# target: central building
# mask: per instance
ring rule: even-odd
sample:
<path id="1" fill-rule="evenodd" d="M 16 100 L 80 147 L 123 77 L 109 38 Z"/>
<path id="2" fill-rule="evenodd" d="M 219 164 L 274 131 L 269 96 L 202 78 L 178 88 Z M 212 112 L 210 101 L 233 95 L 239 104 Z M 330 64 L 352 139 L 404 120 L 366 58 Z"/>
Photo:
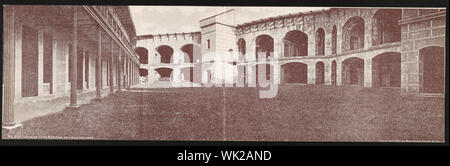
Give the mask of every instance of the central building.
<path id="1" fill-rule="evenodd" d="M 199 20 L 201 31 L 180 33 L 137 36 L 136 52 L 141 56 L 140 75 L 146 77 L 150 82 L 161 81 L 170 81 L 176 85 L 210 86 L 210 84 L 221 85 L 253 85 L 262 79 L 277 84 L 287 84 L 291 83 L 304 84 L 345 85 L 367 87 L 386 87 L 401 88 L 402 94 L 422 94 L 427 93 L 444 94 L 445 24 L 446 9 L 414 9 L 332 8 L 325 10 L 293 13 L 286 15 L 276 16 L 236 25 L 235 18 L 239 16 L 238 9 L 233 9 Z"/>

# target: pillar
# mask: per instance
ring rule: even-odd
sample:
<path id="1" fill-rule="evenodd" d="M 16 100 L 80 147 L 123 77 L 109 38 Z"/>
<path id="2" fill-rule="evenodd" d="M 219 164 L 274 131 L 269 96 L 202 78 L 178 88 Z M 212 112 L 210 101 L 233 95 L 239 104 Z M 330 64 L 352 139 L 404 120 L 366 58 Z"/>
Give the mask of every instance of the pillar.
<path id="1" fill-rule="evenodd" d="M 332 79 L 331 76 L 332 78 L 332 69 L 331 62 L 324 61 L 324 81 L 325 85 L 330 85 L 332 84 L 332 80 L 331 82 Z"/>
<path id="2" fill-rule="evenodd" d="M 124 60 L 123 64 L 124 62 L 123 77 L 124 89 L 126 89 L 128 84 L 127 79 L 127 70 L 128 72 L 127 68 L 128 64 L 127 66 L 129 60 L 126 54 L 124 56 Z"/>
<path id="3" fill-rule="evenodd" d="M 15 57 L 15 83 L 15 89 L 17 89 L 15 93 L 16 98 L 21 98 L 22 96 L 22 64 L 22 28 L 21 24 L 14 24 L 14 30 L 10 30 L 12 34 L 15 30 L 14 38 L 15 42 L 14 45 L 15 49 L 13 53 L 14 53 Z M 6 24 L 3 25 L 5 25 L 4 28 L 7 28 Z M 5 43 L 6 41 L 6 35 L 4 41 Z M 6 61 L 5 60 L 4 65 L 6 65 Z M 66 83 L 68 82 L 66 79 Z M 64 78 L 67 79 L 67 77 Z M 5 13 L 6 15 L 6 10 Z"/>
<path id="4" fill-rule="evenodd" d="M 110 93 L 114 93 L 114 77 L 113 79 L 114 75 L 113 73 L 114 57 L 114 43 L 115 42 L 111 41 L 111 51 L 110 60 L 111 62 L 109 66 L 109 79 L 110 89 Z"/>
<path id="5" fill-rule="evenodd" d="M 127 78 L 128 82 L 128 87 L 129 89 L 132 83 L 132 78 L 131 80 L 132 76 L 131 77 L 132 74 L 131 69 L 132 65 L 132 61 L 131 60 L 133 59 L 129 58 L 128 67 L 128 71 L 127 75 L 128 79 Z"/>
<path id="6" fill-rule="evenodd" d="M 82 88 L 83 90 L 87 89 L 87 85 L 85 85 L 86 75 L 85 73 L 86 69 L 85 62 L 86 58 L 86 54 L 84 53 L 86 53 L 82 48 L 82 73 L 81 71 L 82 77 Z"/>
<path id="7" fill-rule="evenodd" d="M 72 53 L 72 57 L 68 57 L 73 61 L 71 61 L 72 65 L 71 76 L 71 86 L 70 103 L 69 107 L 78 107 L 77 100 L 77 55 L 78 46 L 77 35 L 77 7 L 73 7 L 73 27 L 72 42 L 73 46 Z"/>
<path id="8" fill-rule="evenodd" d="M 307 84 L 315 84 L 316 82 L 316 73 L 315 69 L 316 67 L 316 63 L 312 62 L 313 63 L 309 63 L 307 66 Z"/>
<path id="9" fill-rule="evenodd" d="M 57 56 L 58 56 L 57 53 L 58 44 L 55 36 L 53 34 L 52 37 L 52 44 L 53 42 L 52 51 L 52 70 L 51 91 L 54 94 L 58 93 L 56 91 L 57 82 L 56 79 L 60 79 L 57 76 L 57 69 L 58 71 L 57 64 L 58 61 Z"/>
<path id="10" fill-rule="evenodd" d="M 364 87 L 372 87 L 372 59 L 370 58 L 366 58 L 368 59 L 364 59 Z"/>
<path id="11" fill-rule="evenodd" d="M 15 43 L 14 41 L 15 37 L 14 33 L 15 25 L 14 27 L 15 18 L 14 20 L 15 15 L 13 7 L 9 6 L 4 6 L 3 25 L 3 39 L 4 37 L 3 44 L 3 83 L 4 89 L 2 116 L 2 128 L 11 128 L 16 126 L 14 119 L 14 112 L 15 86 Z"/>
<path id="12" fill-rule="evenodd" d="M 338 85 L 342 85 L 342 62 L 338 61 L 336 61 L 336 84 Z"/>
<path id="13" fill-rule="evenodd" d="M 96 98 L 101 98 L 101 92 L 102 86 L 101 88 L 102 76 L 102 66 L 101 57 L 102 51 L 101 53 L 102 46 L 101 48 L 102 43 L 101 30 L 99 27 L 98 32 L 98 45 L 96 63 L 96 73 L 95 77 L 96 89 Z"/>
<path id="14" fill-rule="evenodd" d="M 117 81 L 118 91 L 121 91 L 121 70 L 122 66 L 121 65 L 121 59 L 122 59 L 121 55 L 122 57 L 121 52 L 122 52 L 120 48 L 119 49 L 119 53 L 117 65 L 118 69 L 117 76 Z"/>
<path id="15" fill-rule="evenodd" d="M 44 48 L 44 33 L 42 29 L 39 29 L 38 32 L 38 69 L 38 96 L 41 96 L 43 93 L 43 88 L 44 66 L 43 52 Z"/>

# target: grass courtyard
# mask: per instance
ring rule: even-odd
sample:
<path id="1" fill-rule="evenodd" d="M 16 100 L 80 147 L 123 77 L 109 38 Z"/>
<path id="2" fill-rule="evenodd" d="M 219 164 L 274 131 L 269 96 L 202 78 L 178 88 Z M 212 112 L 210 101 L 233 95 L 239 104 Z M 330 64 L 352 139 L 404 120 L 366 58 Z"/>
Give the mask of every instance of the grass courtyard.
<path id="1" fill-rule="evenodd" d="M 10 133 L 12 138 L 76 138 L 89 138 L 100 140 L 201 140 L 264 141 L 388 141 L 444 141 L 444 98 L 434 97 L 400 96 L 399 89 L 385 88 L 369 88 L 338 86 L 314 85 L 280 85 L 276 98 L 266 99 L 259 99 L 259 90 L 255 88 L 184 88 L 162 89 L 135 89 L 114 94 L 99 100 L 95 100 L 76 109 L 66 108 L 64 111 L 41 117 L 34 118 L 23 123 L 23 128 Z"/>

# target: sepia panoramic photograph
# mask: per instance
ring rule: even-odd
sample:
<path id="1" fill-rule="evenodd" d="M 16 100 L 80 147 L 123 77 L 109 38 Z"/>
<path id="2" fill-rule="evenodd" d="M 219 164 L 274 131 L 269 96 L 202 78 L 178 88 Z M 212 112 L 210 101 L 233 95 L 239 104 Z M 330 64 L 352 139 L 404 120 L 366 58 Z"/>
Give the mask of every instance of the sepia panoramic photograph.
<path id="1" fill-rule="evenodd" d="M 380 7 L 322 7 L 204 6 L 45 5 L 3 5 L 3 49 L 2 140 L 134 140 L 157 141 L 253 141 L 298 142 L 445 142 L 445 99 L 446 19 L 446 8 Z"/>

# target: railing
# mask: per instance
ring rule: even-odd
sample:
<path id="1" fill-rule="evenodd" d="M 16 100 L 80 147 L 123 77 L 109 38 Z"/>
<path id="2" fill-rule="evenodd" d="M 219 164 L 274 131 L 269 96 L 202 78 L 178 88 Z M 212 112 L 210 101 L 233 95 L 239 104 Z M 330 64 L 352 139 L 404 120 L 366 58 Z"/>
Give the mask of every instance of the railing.
<path id="1" fill-rule="evenodd" d="M 131 52 L 134 52 L 134 50 L 130 43 L 130 38 L 126 32 L 118 17 L 118 14 L 114 12 L 114 11 L 111 7 L 107 6 L 87 6 L 92 9 L 99 15 L 102 20 L 108 27 L 122 44 L 124 46 Z"/>

